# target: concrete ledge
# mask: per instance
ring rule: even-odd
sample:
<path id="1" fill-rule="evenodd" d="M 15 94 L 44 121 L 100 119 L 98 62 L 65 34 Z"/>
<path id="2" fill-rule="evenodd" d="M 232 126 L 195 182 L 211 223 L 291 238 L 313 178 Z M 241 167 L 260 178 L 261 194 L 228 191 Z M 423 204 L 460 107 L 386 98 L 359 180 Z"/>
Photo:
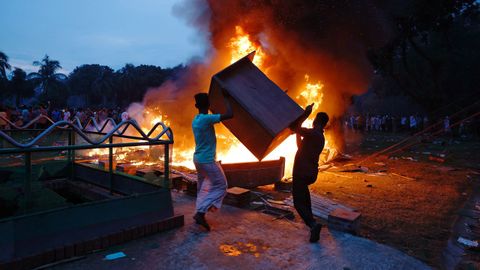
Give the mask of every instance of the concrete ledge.
<path id="1" fill-rule="evenodd" d="M 89 253 L 132 240 L 140 238 L 160 232 L 180 227 L 184 225 L 184 215 L 177 215 L 160 221 L 135 227 L 130 228 L 103 236 L 97 238 L 91 239 L 60 247 L 27 257 L 21 258 L 11 262 L 0 264 L 0 270 L 6 269 L 4 270 L 31 269 L 43 265 L 62 260 L 74 257 L 83 256 Z"/>

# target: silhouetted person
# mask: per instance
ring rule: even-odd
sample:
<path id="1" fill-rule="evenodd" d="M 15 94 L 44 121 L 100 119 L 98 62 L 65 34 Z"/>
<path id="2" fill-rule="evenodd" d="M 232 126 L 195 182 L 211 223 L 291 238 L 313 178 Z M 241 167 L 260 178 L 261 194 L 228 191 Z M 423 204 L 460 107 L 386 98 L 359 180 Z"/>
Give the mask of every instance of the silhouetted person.
<path id="1" fill-rule="evenodd" d="M 224 98 L 227 111 L 225 114 L 209 114 L 209 99 L 208 94 L 204 93 L 195 94 L 195 106 L 199 112 L 193 119 L 192 125 L 195 141 L 194 163 L 197 171 L 198 180 L 197 185 L 196 213 L 194 216 L 196 223 L 201 225 L 210 231 L 210 227 L 205 218 L 206 211 L 215 211 L 221 207 L 222 201 L 225 196 L 228 185 L 225 175 L 221 166 L 216 160 L 216 137 L 213 125 L 222 121 L 233 117 L 231 106 L 225 95 Z"/>
<path id="2" fill-rule="evenodd" d="M 292 194 L 295 208 L 305 223 L 310 229 L 310 242 L 318 242 L 322 225 L 316 222 L 312 214 L 310 193 L 308 186 L 316 181 L 318 173 L 318 167 L 319 157 L 325 145 L 325 140 L 323 130 L 329 120 L 328 114 L 321 112 L 317 114 L 313 122 L 313 128 L 302 128 L 301 125 L 308 117 L 312 111 L 313 104 L 307 106 L 303 115 L 298 120 L 291 124 L 290 128 L 296 133 L 298 149 L 295 158 L 293 168 L 293 179 Z"/>

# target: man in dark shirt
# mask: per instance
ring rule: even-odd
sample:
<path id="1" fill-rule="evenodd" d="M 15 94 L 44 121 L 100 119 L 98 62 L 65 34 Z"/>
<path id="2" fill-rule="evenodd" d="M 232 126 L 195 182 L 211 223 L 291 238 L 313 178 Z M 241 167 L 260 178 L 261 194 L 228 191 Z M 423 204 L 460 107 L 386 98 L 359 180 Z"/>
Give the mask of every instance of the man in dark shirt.
<path id="1" fill-rule="evenodd" d="M 307 106 L 303 115 L 289 127 L 296 133 L 297 139 L 297 145 L 298 149 L 295 157 L 293 169 L 293 182 L 292 193 L 295 208 L 305 223 L 310 229 L 310 242 L 317 242 L 320 236 L 321 224 L 316 223 L 312 213 L 310 194 L 308 186 L 316 181 L 318 173 L 318 165 L 319 157 L 324 147 L 325 141 L 323 130 L 328 122 L 329 118 L 325 112 L 321 112 L 316 115 L 313 124 L 313 128 L 302 128 L 301 125 L 308 117 L 312 111 L 313 104 Z"/>

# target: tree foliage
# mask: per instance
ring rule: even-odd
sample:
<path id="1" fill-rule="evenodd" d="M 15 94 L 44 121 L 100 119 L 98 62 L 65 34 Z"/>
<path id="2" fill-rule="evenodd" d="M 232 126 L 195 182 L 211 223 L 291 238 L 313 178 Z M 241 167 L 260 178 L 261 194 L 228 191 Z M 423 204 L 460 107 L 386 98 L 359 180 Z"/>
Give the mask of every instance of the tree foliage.
<path id="1" fill-rule="evenodd" d="M 376 92 L 385 95 L 403 93 L 408 95 L 431 112 L 435 111 L 440 107 L 449 107 L 448 111 L 452 112 L 472 102 L 472 98 L 480 98 L 478 86 L 480 77 L 480 35 L 479 6 L 476 0 L 457 0 L 453 1 L 443 0 L 434 1 L 420 0 L 412 1 L 394 1 L 385 5 L 393 31 L 392 37 L 386 45 L 368 52 L 368 57 L 375 70 L 377 75 L 372 86 Z M 449 106 L 454 102 L 456 106 Z"/>
<path id="2" fill-rule="evenodd" d="M 34 93 L 33 89 L 33 85 L 27 81 L 27 75 L 25 71 L 19 68 L 15 68 L 13 72 L 12 71 L 12 76 L 10 84 L 11 93 L 15 96 L 15 101 L 17 108 L 20 104 L 20 102 L 22 98 L 26 98 L 31 97 Z"/>
<path id="3" fill-rule="evenodd" d="M 35 83 L 40 91 L 42 100 L 53 100 L 60 101 L 64 100 L 68 94 L 65 87 L 64 82 L 67 78 L 66 74 L 58 73 L 56 71 L 62 68 L 58 60 L 51 60 L 48 55 L 44 55 L 46 56 L 40 61 L 34 61 L 33 64 L 40 67 L 39 71 L 28 74 L 27 78 Z"/>

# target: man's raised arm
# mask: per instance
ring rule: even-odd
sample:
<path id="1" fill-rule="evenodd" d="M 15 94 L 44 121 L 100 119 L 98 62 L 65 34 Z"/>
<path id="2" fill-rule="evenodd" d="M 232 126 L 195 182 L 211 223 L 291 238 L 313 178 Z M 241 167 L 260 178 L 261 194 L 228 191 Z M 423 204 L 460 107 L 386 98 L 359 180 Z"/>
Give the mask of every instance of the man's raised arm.
<path id="1" fill-rule="evenodd" d="M 302 123 L 308 118 L 312 111 L 314 103 L 312 103 L 306 107 L 304 113 L 296 120 L 289 125 L 290 129 L 294 132 L 298 132 L 301 127 Z"/>
<path id="2" fill-rule="evenodd" d="M 227 91 L 223 90 L 222 92 L 223 92 L 224 101 L 226 108 L 226 112 L 220 116 L 220 121 L 228 120 L 229 119 L 233 118 L 233 113 L 230 101 L 229 102 L 228 97 L 229 95 Z"/>

